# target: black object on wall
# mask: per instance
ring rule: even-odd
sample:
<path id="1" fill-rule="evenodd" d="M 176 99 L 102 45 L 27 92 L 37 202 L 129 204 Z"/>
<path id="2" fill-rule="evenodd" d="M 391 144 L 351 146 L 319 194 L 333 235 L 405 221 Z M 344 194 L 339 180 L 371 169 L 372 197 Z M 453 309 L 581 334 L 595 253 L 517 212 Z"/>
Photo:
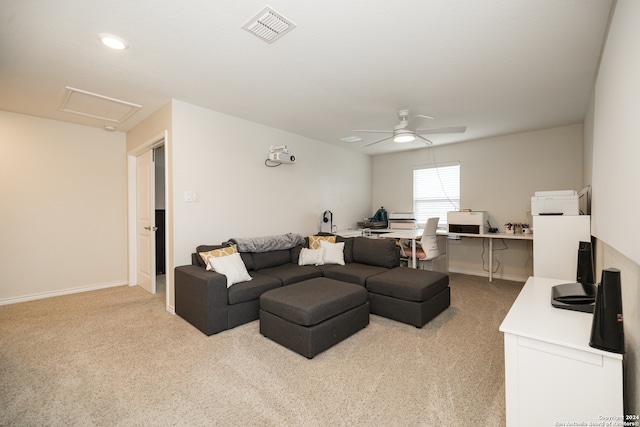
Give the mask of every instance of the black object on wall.
<path id="1" fill-rule="evenodd" d="M 165 252 L 165 210 L 155 210 L 155 223 L 157 228 L 156 235 L 156 274 L 165 274 L 166 270 L 165 261 L 166 257 Z"/>
<path id="2" fill-rule="evenodd" d="M 603 269 L 601 282 L 597 287 L 595 307 L 593 318 L 591 335 L 589 345 L 592 347 L 607 351 L 618 353 L 624 353 L 624 336 L 622 306 L 620 270 L 613 268 Z"/>

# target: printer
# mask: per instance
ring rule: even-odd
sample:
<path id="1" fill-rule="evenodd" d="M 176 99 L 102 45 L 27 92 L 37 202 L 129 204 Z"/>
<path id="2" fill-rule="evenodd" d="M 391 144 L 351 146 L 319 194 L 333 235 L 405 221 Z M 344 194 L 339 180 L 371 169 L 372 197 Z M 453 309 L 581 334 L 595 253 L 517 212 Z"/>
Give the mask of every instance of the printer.
<path id="1" fill-rule="evenodd" d="M 485 234 L 488 230 L 488 215 L 486 211 L 451 211 L 447 213 L 447 221 L 449 234 L 450 233 Z"/>
<path id="2" fill-rule="evenodd" d="M 414 212 L 392 212 L 389 214 L 388 229 L 416 229 L 416 223 L 415 216 Z"/>
<path id="3" fill-rule="evenodd" d="M 559 191 L 544 191 L 534 192 L 535 195 L 531 197 L 531 215 L 579 215 L 579 195 L 573 190 L 561 190 Z"/>

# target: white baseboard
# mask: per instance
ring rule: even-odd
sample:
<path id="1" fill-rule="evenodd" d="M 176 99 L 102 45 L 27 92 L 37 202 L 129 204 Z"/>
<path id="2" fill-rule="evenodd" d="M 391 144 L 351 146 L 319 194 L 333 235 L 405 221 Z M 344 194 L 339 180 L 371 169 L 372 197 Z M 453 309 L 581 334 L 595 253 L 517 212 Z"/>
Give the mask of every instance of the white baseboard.
<path id="1" fill-rule="evenodd" d="M 0 299 L 0 306 L 35 300 L 77 293 L 90 291 L 120 286 L 127 285 L 128 281 L 117 281 L 108 283 L 73 288 L 41 293 L 22 296 L 3 299 Z"/>
<path id="2" fill-rule="evenodd" d="M 460 269 L 454 268 L 450 268 L 449 271 L 451 273 L 457 273 L 476 276 L 485 277 L 488 279 L 488 272 L 483 271 Z M 492 278 L 495 279 L 499 279 L 511 281 L 522 282 L 526 282 L 529 277 L 512 276 L 493 273 Z"/>

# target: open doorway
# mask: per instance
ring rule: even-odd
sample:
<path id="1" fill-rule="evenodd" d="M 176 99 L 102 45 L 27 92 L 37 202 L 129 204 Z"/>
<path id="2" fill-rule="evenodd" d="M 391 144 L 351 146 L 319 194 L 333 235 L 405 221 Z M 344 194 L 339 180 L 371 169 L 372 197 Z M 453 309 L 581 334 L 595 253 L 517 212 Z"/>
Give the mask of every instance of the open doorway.
<path id="1" fill-rule="evenodd" d="M 155 169 L 155 180 L 154 184 L 155 192 L 155 225 L 157 229 L 155 236 L 156 293 L 166 293 L 166 203 L 165 196 L 166 192 L 165 183 L 165 145 L 153 148 Z"/>
<path id="2" fill-rule="evenodd" d="M 128 152 L 128 182 L 129 194 L 128 201 L 129 245 L 129 285 L 141 287 L 154 294 L 158 293 L 157 284 L 158 273 L 166 273 L 161 275 L 160 291 L 164 294 L 166 307 L 169 312 L 174 312 L 170 299 L 172 292 L 171 261 L 168 259 L 171 246 L 170 226 L 171 204 L 168 195 L 168 166 L 170 149 L 167 144 L 167 132 L 165 131 L 136 147 Z M 162 243 L 156 243 L 156 227 L 162 227 Z M 165 218 L 156 220 L 156 193 L 159 200 L 158 209 Z M 145 164 L 154 166 L 144 168 Z M 159 256 L 163 261 L 157 262 Z M 162 150 L 155 151 L 162 146 Z M 144 176 L 148 177 L 145 183 Z"/>

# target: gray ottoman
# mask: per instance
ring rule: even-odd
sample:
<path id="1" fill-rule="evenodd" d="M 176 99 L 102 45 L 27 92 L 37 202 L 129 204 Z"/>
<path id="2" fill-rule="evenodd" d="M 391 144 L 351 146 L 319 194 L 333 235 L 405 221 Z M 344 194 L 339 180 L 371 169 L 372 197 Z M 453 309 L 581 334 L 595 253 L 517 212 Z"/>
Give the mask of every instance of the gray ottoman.
<path id="1" fill-rule="evenodd" d="M 308 358 L 312 358 L 319 353 L 329 348 L 360 330 L 369 325 L 369 307 L 367 290 L 362 286 L 321 277 L 267 291 L 260 296 L 260 331 L 262 335 Z"/>
<path id="2" fill-rule="evenodd" d="M 444 310 L 450 305 L 450 292 L 448 275 L 438 272 L 413 269 L 405 267 L 398 267 L 370 277 L 366 280 L 366 286 L 369 292 L 370 309 L 371 313 L 416 326 L 420 328 Z"/>

